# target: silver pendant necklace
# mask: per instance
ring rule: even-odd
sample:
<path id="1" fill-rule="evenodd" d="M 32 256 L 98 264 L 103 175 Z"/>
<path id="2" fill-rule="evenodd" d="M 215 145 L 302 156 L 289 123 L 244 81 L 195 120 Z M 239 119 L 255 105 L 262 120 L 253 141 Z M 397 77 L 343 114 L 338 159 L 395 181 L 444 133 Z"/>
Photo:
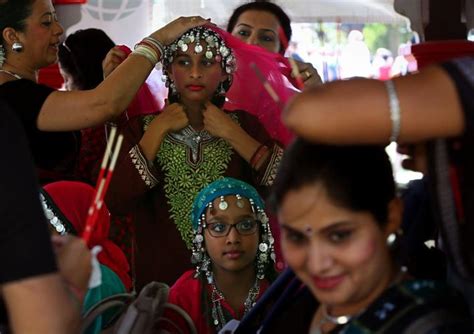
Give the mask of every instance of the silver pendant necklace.
<path id="1" fill-rule="evenodd" d="M 338 326 L 347 324 L 349 321 L 363 313 L 365 309 L 357 313 L 358 314 L 350 315 L 332 316 L 328 313 L 326 305 L 321 304 L 322 312 L 322 317 L 319 321 L 317 325 L 309 332 L 312 334 L 320 334 L 324 333 L 322 330 L 322 326 L 327 323 L 333 324 Z M 390 287 L 396 284 L 402 280 L 407 270 L 406 267 L 401 267 L 393 279 L 389 286 Z"/>
<path id="2" fill-rule="evenodd" d="M 227 322 L 223 312 L 221 301 L 225 299 L 221 291 L 219 291 L 214 281 L 210 284 L 212 288 L 211 297 L 212 307 L 211 314 L 213 321 L 213 323 L 218 332 Z M 249 291 L 248 295 L 244 303 L 244 316 L 248 313 L 255 304 L 259 293 L 260 289 L 259 279 L 257 277 L 254 284 Z"/>
<path id="3" fill-rule="evenodd" d="M 10 71 L 2 69 L 0 69 L 0 73 L 1 72 L 5 73 L 19 80 L 23 78 L 19 75 Z"/>
<path id="4" fill-rule="evenodd" d="M 338 326 L 347 324 L 347 323 L 355 316 L 351 315 L 331 316 L 328 312 L 326 307 L 323 303 L 321 306 L 322 312 L 322 317 L 318 322 L 316 326 L 309 332 L 312 334 L 320 334 L 324 333 L 322 329 L 322 326 L 327 323 Z"/>

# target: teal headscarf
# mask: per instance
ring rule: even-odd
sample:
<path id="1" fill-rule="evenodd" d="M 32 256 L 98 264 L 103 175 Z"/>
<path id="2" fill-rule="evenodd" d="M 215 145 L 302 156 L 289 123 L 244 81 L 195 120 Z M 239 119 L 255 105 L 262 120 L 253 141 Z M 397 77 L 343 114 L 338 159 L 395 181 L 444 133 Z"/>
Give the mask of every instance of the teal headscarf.
<path id="1" fill-rule="evenodd" d="M 195 199 L 192 210 L 191 216 L 191 220 L 194 230 L 196 231 L 199 225 L 199 218 L 206 210 L 208 203 L 221 196 L 234 195 L 239 195 L 253 201 L 255 206 L 264 211 L 264 204 L 262 199 L 254 187 L 242 181 L 228 177 L 223 178 L 213 182 L 201 190 Z"/>

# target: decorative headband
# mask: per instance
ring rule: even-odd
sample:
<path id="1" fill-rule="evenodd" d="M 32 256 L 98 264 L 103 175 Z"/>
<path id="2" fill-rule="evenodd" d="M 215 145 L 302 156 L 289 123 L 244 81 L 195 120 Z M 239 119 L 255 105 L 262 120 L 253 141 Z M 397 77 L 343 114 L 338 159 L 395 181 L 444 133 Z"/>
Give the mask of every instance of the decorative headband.
<path id="1" fill-rule="evenodd" d="M 61 235 L 72 234 L 77 235 L 77 232 L 73 226 L 60 210 L 54 203 L 54 202 L 47 192 L 41 189 L 39 194 L 43 209 L 47 220 L 52 225 L 56 232 Z"/>
<path id="2" fill-rule="evenodd" d="M 204 52 L 207 59 L 213 59 L 217 62 L 221 63 L 221 66 L 227 74 L 231 74 L 235 72 L 236 68 L 236 61 L 232 51 L 218 33 L 211 29 L 203 26 L 199 26 L 191 29 L 186 32 L 179 38 L 165 48 L 165 53 L 163 59 L 163 65 L 165 69 L 173 62 L 174 57 L 179 50 L 185 53 L 194 42 L 194 53 L 197 54 Z M 206 41 L 205 51 L 200 41 Z"/>
<path id="3" fill-rule="evenodd" d="M 204 230 L 206 227 L 206 210 L 213 207 L 213 202 L 216 198 L 220 198 L 218 208 L 223 211 L 227 210 L 228 204 L 225 200 L 225 196 L 233 195 L 237 198 L 236 205 L 241 208 L 245 206 L 241 198 L 247 198 L 250 204 L 252 211 L 260 222 L 261 226 L 261 240 L 258 246 L 257 262 L 257 279 L 263 279 L 266 266 L 271 259 L 274 263 L 276 257 L 274 251 L 274 239 L 270 229 L 269 220 L 264 210 L 264 204 L 260 196 L 254 188 L 248 184 L 239 180 L 227 177 L 213 182 L 201 191 L 196 198 L 193 205 L 192 220 L 194 232 L 193 247 L 193 251 L 191 259 L 192 263 L 196 265 L 196 275 L 200 272 L 204 272 L 209 282 L 212 282 L 212 273 L 209 269 L 209 261 L 202 243 L 204 242 Z"/>

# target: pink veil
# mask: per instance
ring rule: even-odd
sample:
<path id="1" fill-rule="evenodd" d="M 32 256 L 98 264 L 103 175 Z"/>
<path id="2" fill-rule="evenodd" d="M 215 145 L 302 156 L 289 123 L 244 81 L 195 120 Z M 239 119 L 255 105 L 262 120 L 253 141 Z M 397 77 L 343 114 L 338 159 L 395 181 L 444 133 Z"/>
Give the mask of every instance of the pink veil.
<path id="1" fill-rule="evenodd" d="M 227 46 L 233 50 L 237 63 L 237 68 L 233 76 L 233 83 L 226 95 L 227 98 L 224 107 L 227 110 L 243 110 L 257 117 L 273 139 L 277 140 L 286 146 L 290 142 L 294 135 L 282 124 L 281 119 L 282 109 L 290 98 L 298 91 L 288 79 L 290 77 L 291 67 L 287 59 L 277 53 L 270 52 L 258 46 L 246 44 L 229 33 L 221 29 L 212 27 L 224 40 Z M 264 87 L 251 64 L 255 65 L 280 99 L 279 103 L 274 101 Z"/>
<path id="2" fill-rule="evenodd" d="M 129 119 L 138 115 L 144 115 L 157 112 L 164 107 L 164 101 L 167 95 L 167 89 L 161 79 L 161 73 L 155 69 L 153 69 L 146 81 L 140 88 L 132 101 L 129 105 L 126 112 Z M 132 52 L 126 45 L 120 45 L 119 48 L 128 55 Z"/>

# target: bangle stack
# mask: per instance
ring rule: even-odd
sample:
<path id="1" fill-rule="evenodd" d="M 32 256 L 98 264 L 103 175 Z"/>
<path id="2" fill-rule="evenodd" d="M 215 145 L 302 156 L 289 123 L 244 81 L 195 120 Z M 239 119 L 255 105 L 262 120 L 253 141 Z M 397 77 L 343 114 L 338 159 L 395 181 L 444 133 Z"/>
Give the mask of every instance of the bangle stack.
<path id="1" fill-rule="evenodd" d="M 401 119 L 399 101 L 396 90 L 394 84 L 392 80 L 387 80 L 389 81 L 385 81 L 385 84 L 388 96 L 389 102 L 390 115 L 391 123 L 392 127 L 391 128 L 390 142 L 397 142 L 400 132 L 400 127 Z"/>
<path id="2" fill-rule="evenodd" d="M 147 37 L 134 46 L 134 50 L 132 54 L 140 55 L 143 56 L 150 61 L 150 63 L 154 66 L 161 60 L 164 54 L 164 47 L 162 43 L 156 39 L 152 37 Z"/>
<path id="3" fill-rule="evenodd" d="M 250 164 L 252 168 L 256 170 L 258 165 L 260 161 L 269 150 L 269 148 L 263 144 L 261 145 L 260 145 L 252 156 L 250 160 Z"/>

